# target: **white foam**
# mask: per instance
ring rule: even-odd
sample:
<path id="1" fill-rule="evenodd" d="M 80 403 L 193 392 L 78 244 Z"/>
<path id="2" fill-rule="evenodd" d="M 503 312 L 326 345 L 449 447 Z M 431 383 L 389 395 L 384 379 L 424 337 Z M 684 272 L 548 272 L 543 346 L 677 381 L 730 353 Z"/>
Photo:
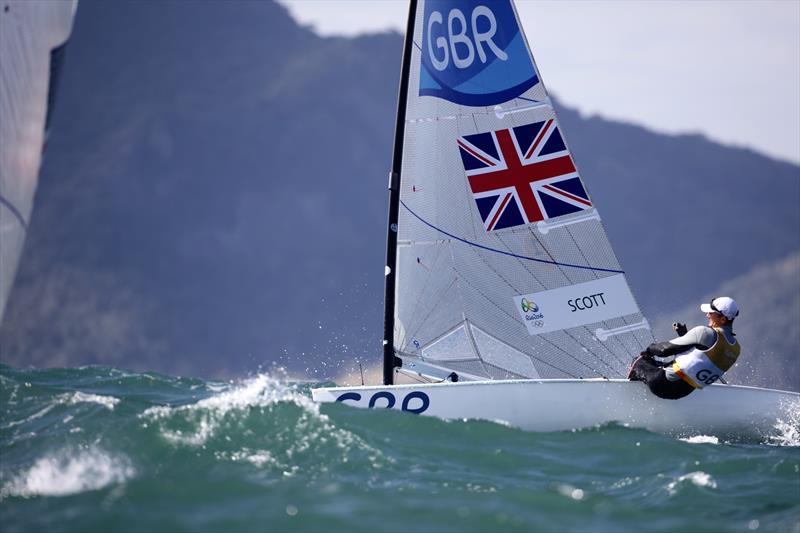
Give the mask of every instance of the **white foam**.
<path id="1" fill-rule="evenodd" d="M 681 476 L 676 480 L 669 483 L 666 488 L 667 492 L 671 495 L 676 494 L 680 485 L 687 481 L 696 486 L 705 488 L 716 489 L 718 485 L 711 475 L 701 471 L 695 471 Z"/>
<path id="2" fill-rule="evenodd" d="M 63 450 L 40 458 L 28 469 L 20 472 L 0 489 L 0 500 L 13 496 L 28 498 L 38 496 L 63 496 L 101 489 L 109 485 L 123 482 L 132 478 L 135 474 L 135 470 L 126 456 L 111 454 L 99 448 L 91 447 L 80 450 Z"/>
<path id="3" fill-rule="evenodd" d="M 715 436 L 705 435 L 697 435 L 686 438 L 681 438 L 680 440 L 688 443 L 697 444 L 719 444 L 719 438 Z"/>
<path id="4" fill-rule="evenodd" d="M 23 419 L 9 422 L 5 427 L 6 429 L 29 422 L 42 417 L 52 410 L 55 406 L 55 404 L 50 404 L 33 414 Z"/>
<path id="5" fill-rule="evenodd" d="M 201 447 L 220 433 L 228 422 L 235 422 L 238 413 L 247 412 L 254 408 L 267 408 L 276 403 L 291 403 L 302 409 L 291 430 L 298 436 L 289 441 L 287 447 L 279 452 L 270 454 L 262 450 L 251 450 L 244 447 L 238 451 L 227 451 L 214 454 L 218 460 L 248 461 L 256 467 L 283 470 L 292 475 L 296 468 L 293 464 L 297 455 L 310 451 L 321 445 L 333 444 L 340 452 L 339 461 L 347 462 L 350 453 L 355 451 L 366 452 L 373 468 L 380 468 L 387 462 L 393 462 L 392 458 L 384 456 L 380 450 L 374 448 L 350 431 L 335 426 L 327 415 L 320 413 L 320 408 L 307 393 L 302 392 L 295 386 L 264 374 L 247 379 L 225 391 L 192 404 L 174 407 L 170 406 L 158 406 L 149 408 L 138 416 L 145 420 L 144 425 L 155 424 L 164 439 L 175 446 Z M 233 416 L 225 420 L 229 413 Z"/>
<path id="6" fill-rule="evenodd" d="M 269 451 L 263 450 L 251 450 L 245 447 L 244 449 L 230 453 L 218 452 L 214 455 L 218 459 L 225 459 L 237 462 L 247 462 L 259 468 L 266 466 L 264 465 L 283 467 L 272 455 Z"/>
<path id="7" fill-rule="evenodd" d="M 777 421 L 774 427 L 776 433 L 769 436 L 767 443 L 780 446 L 800 446 L 800 402 L 795 402 L 783 406 L 785 417 Z"/>
<path id="8" fill-rule="evenodd" d="M 103 406 L 112 411 L 115 405 L 121 401 L 117 397 L 91 394 L 75 391 L 77 392 L 61 394 L 55 397 L 55 401 L 44 407 L 35 413 L 23 419 L 9 422 L 5 426 L 6 429 L 29 422 L 42 417 L 48 413 L 58 405 L 73 405 L 79 403 L 95 403 Z M 70 421 L 72 416 L 64 419 L 64 424 Z"/>
<path id="9" fill-rule="evenodd" d="M 256 377 L 243 381 L 241 385 L 191 404 L 177 407 L 159 406 L 148 408 L 139 417 L 152 421 L 159 421 L 177 415 L 185 415 L 195 420 L 195 429 L 191 432 L 162 428 L 162 435 L 172 443 L 199 447 L 215 434 L 224 417 L 231 411 L 242 410 L 252 407 L 265 407 L 281 401 L 291 402 L 314 414 L 319 414 L 319 406 L 293 389 L 263 374 Z"/>
<path id="10" fill-rule="evenodd" d="M 93 403 L 101 405 L 112 411 L 116 405 L 120 402 L 119 398 L 111 396 L 99 395 L 77 391 L 71 394 L 66 394 L 59 397 L 62 403 L 72 405 L 79 403 Z"/>
<path id="11" fill-rule="evenodd" d="M 612 489 L 618 489 L 633 485 L 635 483 L 640 481 L 640 477 L 636 476 L 637 477 L 626 477 L 614 482 L 611 486 Z"/>

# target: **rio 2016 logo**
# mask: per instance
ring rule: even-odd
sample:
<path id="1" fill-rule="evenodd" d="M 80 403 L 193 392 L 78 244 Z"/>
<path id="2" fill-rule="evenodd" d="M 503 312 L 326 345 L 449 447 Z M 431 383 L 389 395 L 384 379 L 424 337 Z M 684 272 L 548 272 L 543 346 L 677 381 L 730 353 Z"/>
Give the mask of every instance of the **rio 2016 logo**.
<path id="1" fill-rule="evenodd" d="M 424 13 L 419 95 L 424 96 L 435 96 L 461 105 L 482 106 L 499 104 L 517 97 L 538 83 L 539 79 L 529 53 L 510 0 L 427 0 Z"/>
<path id="2" fill-rule="evenodd" d="M 524 297 L 521 297 L 520 304 L 525 320 L 531 327 L 539 329 L 545 327 L 544 315 L 541 311 L 540 306 L 535 302 Z"/>
<path id="3" fill-rule="evenodd" d="M 534 302 L 527 299 L 523 297 L 521 301 L 521 307 L 524 313 L 532 312 L 535 313 L 539 311 L 539 306 Z"/>

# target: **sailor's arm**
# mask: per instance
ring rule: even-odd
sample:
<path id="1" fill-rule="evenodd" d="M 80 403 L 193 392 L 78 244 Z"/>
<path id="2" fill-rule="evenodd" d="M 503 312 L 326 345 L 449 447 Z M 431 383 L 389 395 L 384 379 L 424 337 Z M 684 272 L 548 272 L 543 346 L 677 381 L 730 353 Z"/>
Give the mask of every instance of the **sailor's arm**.
<path id="1" fill-rule="evenodd" d="M 688 331 L 685 335 L 680 336 L 669 341 L 656 342 L 648 346 L 644 353 L 654 357 L 664 358 L 674 356 L 686 351 L 691 348 L 697 348 L 703 350 L 707 349 L 714 344 L 716 337 L 716 333 L 713 329 L 706 326 L 698 326 Z"/>

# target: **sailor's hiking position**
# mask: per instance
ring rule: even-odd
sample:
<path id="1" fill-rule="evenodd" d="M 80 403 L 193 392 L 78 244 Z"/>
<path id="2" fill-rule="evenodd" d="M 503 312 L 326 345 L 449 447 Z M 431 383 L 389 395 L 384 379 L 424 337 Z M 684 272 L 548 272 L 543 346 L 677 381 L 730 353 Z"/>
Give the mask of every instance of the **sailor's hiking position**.
<path id="1" fill-rule="evenodd" d="M 708 326 L 697 326 L 687 332 L 686 325 L 678 323 L 672 325 L 679 337 L 669 341 L 657 342 L 649 345 L 633 363 L 627 378 L 634 381 L 643 381 L 656 396 L 667 399 L 679 399 L 720 379 L 724 373 L 732 367 L 740 353 L 740 346 L 732 329 L 733 321 L 739 313 L 738 304 L 730 297 L 719 297 L 711 300 L 710 304 L 701 304 L 700 309 L 707 314 Z"/>

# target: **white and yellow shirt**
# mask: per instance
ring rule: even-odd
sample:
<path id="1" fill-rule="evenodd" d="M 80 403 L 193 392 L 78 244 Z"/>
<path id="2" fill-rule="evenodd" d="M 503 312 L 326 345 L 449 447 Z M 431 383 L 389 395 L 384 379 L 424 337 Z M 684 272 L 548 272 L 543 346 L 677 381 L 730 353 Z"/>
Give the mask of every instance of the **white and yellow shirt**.
<path id="1" fill-rule="evenodd" d="M 728 370 L 734 365 L 742 349 L 729 328 L 713 328 L 716 334 L 716 340 L 711 347 L 704 350 L 696 347 L 677 356 L 673 364 L 669 370 L 691 385 L 696 388 L 702 388 L 715 382 Z"/>

